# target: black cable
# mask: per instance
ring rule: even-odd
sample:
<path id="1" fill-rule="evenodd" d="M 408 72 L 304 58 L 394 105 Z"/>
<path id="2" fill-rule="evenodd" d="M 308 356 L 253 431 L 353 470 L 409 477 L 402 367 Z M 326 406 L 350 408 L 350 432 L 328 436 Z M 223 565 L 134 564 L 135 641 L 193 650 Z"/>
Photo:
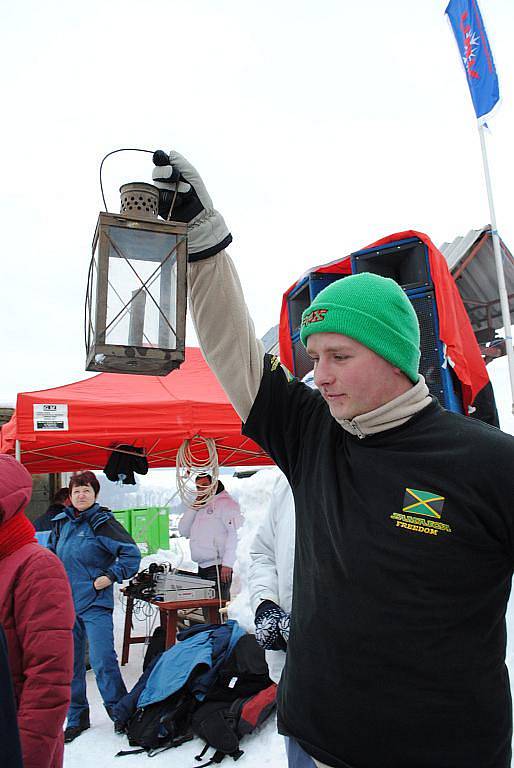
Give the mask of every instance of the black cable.
<path id="1" fill-rule="evenodd" d="M 103 165 L 106 159 L 113 154 L 125 151 L 135 151 L 147 153 L 154 155 L 154 150 L 143 149 L 139 148 L 119 148 L 108 153 L 104 156 L 101 162 L 99 170 L 99 177 L 101 193 L 105 212 L 108 212 L 105 198 L 103 189 L 102 176 L 102 171 Z"/>

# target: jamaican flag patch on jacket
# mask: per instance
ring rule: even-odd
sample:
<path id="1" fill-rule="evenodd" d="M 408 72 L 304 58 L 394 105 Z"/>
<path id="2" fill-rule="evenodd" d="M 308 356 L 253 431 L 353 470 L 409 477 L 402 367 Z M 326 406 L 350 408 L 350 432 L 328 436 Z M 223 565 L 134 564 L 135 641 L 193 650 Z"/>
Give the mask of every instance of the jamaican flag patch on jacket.
<path id="1" fill-rule="evenodd" d="M 444 497 L 434 492 L 407 488 L 405 490 L 403 506 L 403 512 L 423 515 L 440 519 L 445 499 Z"/>
<path id="2" fill-rule="evenodd" d="M 440 532 L 451 533 L 451 527 L 441 520 L 445 501 L 445 497 L 436 492 L 410 488 L 405 488 L 402 511 L 391 515 L 391 519 L 395 521 L 396 527 L 420 533 L 437 536 Z"/>

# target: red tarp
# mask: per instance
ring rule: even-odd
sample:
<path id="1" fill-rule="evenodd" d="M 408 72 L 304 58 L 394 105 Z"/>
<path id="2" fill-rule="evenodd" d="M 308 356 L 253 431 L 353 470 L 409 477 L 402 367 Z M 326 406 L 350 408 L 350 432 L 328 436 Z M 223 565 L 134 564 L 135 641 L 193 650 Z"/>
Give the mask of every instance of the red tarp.
<path id="1" fill-rule="evenodd" d="M 122 444 L 145 448 L 150 468 L 175 466 L 176 453 L 183 440 L 196 434 L 216 439 L 220 466 L 254 466 L 272 463 L 260 447 L 241 434 L 241 421 L 198 348 L 187 348 L 185 361 L 180 369 L 164 377 L 101 374 L 80 382 L 47 390 L 18 394 L 15 415 L 2 427 L 0 435 L 0 452 L 15 454 L 15 440 L 20 440 L 22 462 L 32 474 L 104 468 L 113 447 Z M 34 405 L 65 403 L 68 407 L 68 431 L 34 431 Z"/>
<path id="2" fill-rule="evenodd" d="M 427 235 L 417 231 L 409 230 L 387 236 L 359 250 L 383 246 L 395 241 L 416 237 L 423 241 L 427 246 L 431 273 L 434 287 L 439 320 L 439 337 L 446 346 L 447 356 L 454 365 L 454 371 L 462 386 L 464 412 L 468 413 L 468 406 L 472 405 L 477 395 L 489 382 L 489 376 L 470 322 L 456 285 L 449 272 L 446 260 Z M 286 292 L 283 297 L 279 333 L 281 361 L 289 370 L 293 370 L 292 348 L 289 329 L 289 320 L 287 308 L 287 299 L 289 294 L 300 281 L 296 281 Z M 350 258 L 348 256 L 331 264 L 313 268 L 308 272 L 351 274 Z"/>

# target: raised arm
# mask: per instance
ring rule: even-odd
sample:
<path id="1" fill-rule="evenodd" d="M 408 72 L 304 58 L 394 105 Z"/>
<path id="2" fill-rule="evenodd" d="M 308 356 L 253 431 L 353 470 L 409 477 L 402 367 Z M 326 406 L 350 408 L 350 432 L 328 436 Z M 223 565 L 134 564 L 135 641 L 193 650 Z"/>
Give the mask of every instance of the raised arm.
<path id="1" fill-rule="evenodd" d="M 247 309 L 238 276 L 232 259 L 223 251 L 205 260 L 191 263 L 189 267 L 189 298 L 191 313 L 202 351 L 210 367 L 220 382 L 242 421 L 246 421 L 258 391 L 263 371 L 264 347 L 256 337 L 253 322 Z"/>
<path id="2" fill-rule="evenodd" d="M 170 207 L 175 197 L 171 219 L 188 223 L 189 295 L 190 309 L 202 351 L 208 363 L 223 387 L 242 421 L 246 421 L 257 394 L 262 376 L 264 348 L 255 335 L 254 326 L 245 303 L 241 285 L 233 263 L 224 250 L 232 238 L 221 215 L 215 210 L 201 178 L 195 168 L 177 152 L 166 153 L 159 151 L 154 154 L 155 168 L 153 174 L 154 184 L 160 188 L 159 212 L 165 219 L 169 214 Z"/>
<path id="3" fill-rule="evenodd" d="M 253 323 L 249 315 L 235 267 L 224 250 L 232 239 L 221 215 L 216 210 L 196 169 L 178 153 L 157 151 L 154 155 L 155 168 L 153 174 L 154 183 L 160 188 L 159 214 L 167 219 L 172 204 L 171 219 L 188 223 L 188 249 L 190 308 L 204 356 L 220 382 L 244 424 L 243 433 L 258 443 L 279 466 L 294 486 L 301 474 L 301 456 L 304 445 L 303 438 L 306 423 L 310 421 L 323 431 L 322 416 L 326 408 L 320 396 L 300 382 L 293 380 L 275 357 L 264 355 L 263 345 L 256 339 Z"/>

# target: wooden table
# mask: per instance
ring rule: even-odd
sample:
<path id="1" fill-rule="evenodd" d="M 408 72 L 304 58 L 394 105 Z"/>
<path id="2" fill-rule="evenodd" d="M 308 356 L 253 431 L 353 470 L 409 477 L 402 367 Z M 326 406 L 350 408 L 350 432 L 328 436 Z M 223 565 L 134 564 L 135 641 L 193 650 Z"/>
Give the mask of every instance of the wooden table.
<path id="1" fill-rule="evenodd" d="M 149 600 L 149 603 L 159 609 L 160 615 L 160 622 L 165 634 L 165 650 L 176 642 L 177 624 L 177 614 L 179 610 L 186 610 L 196 608 L 206 608 L 208 615 L 208 623 L 217 624 L 223 623 L 219 612 L 220 602 L 219 598 L 199 600 L 187 600 L 168 602 Z M 127 599 L 124 630 L 121 665 L 128 663 L 130 645 L 145 642 L 147 638 L 143 636 L 132 636 L 132 625 L 134 598 L 128 595 Z M 221 606 L 225 606 L 228 601 L 221 599 Z"/>

